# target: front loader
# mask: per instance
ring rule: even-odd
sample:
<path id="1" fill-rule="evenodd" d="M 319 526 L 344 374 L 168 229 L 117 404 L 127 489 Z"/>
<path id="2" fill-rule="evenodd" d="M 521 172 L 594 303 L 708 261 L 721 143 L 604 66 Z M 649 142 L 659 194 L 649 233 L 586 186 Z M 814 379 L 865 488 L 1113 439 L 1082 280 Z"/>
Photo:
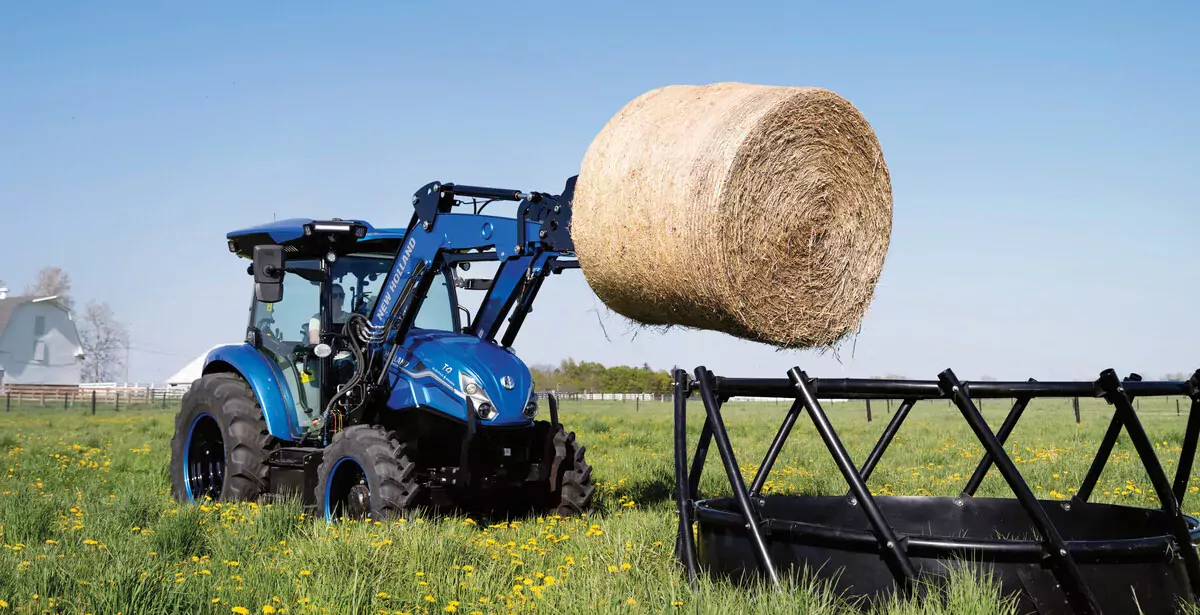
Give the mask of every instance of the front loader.
<path id="1" fill-rule="evenodd" d="M 555 396 L 547 397 L 548 417 L 543 418 L 529 367 L 510 349 L 546 276 L 578 267 L 568 229 L 575 178 L 571 177 L 560 195 L 430 182 L 414 194 L 412 216 L 407 228 L 376 228 L 361 220 L 288 219 L 228 233 L 229 251 L 249 260 L 255 288 L 244 343 L 217 347 L 207 355 L 201 377 L 190 386 L 176 419 L 170 467 L 174 496 L 181 501 L 246 501 L 293 494 L 325 519 L 403 516 L 422 510 L 460 509 L 570 515 L 588 510 L 594 489 L 584 447 L 559 423 Z M 513 218 L 482 214 L 492 201 L 517 202 Z M 492 276 L 466 279 L 461 274 L 480 261 L 496 263 Z M 460 302 L 460 293 L 484 293 L 475 316 Z"/>

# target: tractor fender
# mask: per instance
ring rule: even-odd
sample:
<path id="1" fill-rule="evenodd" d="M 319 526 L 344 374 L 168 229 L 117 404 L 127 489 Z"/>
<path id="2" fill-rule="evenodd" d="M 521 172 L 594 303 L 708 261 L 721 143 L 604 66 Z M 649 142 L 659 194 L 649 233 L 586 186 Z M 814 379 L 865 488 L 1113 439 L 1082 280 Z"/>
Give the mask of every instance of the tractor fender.
<path id="1" fill-rule="evenodd" d="M 221 372 L 231 372 L 239 374 L 250 386 L 262 411 L 270 435 L 284 441 L 293 442 L 301 439 L 302 431 L 296 422 L 295 404 L 288 392 L 281 386 L 282 376 L 278 368 L 250 344 L 219 346 L 211 350 L 205 358 L 202 374 Z"/>

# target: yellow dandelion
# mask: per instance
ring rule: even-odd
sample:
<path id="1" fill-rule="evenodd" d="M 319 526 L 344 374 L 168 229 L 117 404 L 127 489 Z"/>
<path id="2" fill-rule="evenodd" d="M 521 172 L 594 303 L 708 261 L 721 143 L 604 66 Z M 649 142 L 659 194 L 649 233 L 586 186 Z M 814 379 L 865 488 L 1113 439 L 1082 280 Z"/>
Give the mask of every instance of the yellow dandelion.
<path id="1" fill-rule="evenodd" d="M 264 605 L 262 608 L 262 612 L 265 614 L 271 614 L 276 613 L 276 608 L 271 605 Z"/>
<path id="2" fill-rule="evenodd" d="M 247 608 L 240 606 L 231 607 L 231 611 L 239 615 L 249 615 L 249 611 Z"/>

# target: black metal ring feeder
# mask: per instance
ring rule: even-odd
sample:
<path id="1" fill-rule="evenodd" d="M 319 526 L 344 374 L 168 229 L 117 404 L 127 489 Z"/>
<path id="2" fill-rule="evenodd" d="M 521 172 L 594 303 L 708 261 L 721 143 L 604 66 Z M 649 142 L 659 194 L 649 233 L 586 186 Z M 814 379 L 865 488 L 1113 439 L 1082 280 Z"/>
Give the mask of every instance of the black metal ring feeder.
<path id="1" fill-rule="evenodd" d="M 1200 369 L 1187 381 L 1149 382 L 1135 375 L 1122 381 L 1111 368 L 1093 382 L 962 382 L 948 369 L 934 381 L 811 378 L 796 367 L 783 379 L 724 379 L 699 366 L 693 381 L 683 369 L 674 371 L 674 435 L 677 504 L 680 521 L 676 550 L 693 583 L 702 567 L 710 574 L 738 580 L 762 574 L 777 584 L 780 572 L 807 569 L 832 578 L 839 594 L 873 600 L 898 590 L 910 595 L 918 578 L 944 573 L 951 558 L 986 563 L 1006 594 L 1016 594 L 1022 613 L 1174 613 L 1180 601 L 1194 604 L 1200 596 L 1200 563 L 1195 546 L 1200 540 L 1200 522 L 1180 512 L 1200 435 Z M 1114 415 L 1078 493 L 1066 501 L 1037 499 L 1003 447 L 1031 399 L 1097 397 L 1114 407 Z M 916 403 L 934 399 L 952 399 L 986 452 L 960 496 L 872 496 L 865 483 Z M 806 410 L 851 491 L 845 496 L 762 496 L 758 495 L 798 417 Z M 737 395 L 795 399 L 750 486 L 744 484 L 721 414 L 722 403 Z M 821 406 L 819 399 L 895 399 L 903 401 L 860 469 L 855 466 Z M 1162 504 L 1158 509 L 1087 502 L 1123 428 L 1128 434 Z M 1169 480 L 1136 413 L 1132 398 L 1183 395 L 1192 399 L 1181 455 L 1173 483 Z M 698 489 L 709 446 L 714 441 L 735 497 L 699 500 Z M 685 404 L 693 391 L 698 391 L 707 414 L 689 471 Z M 998 432 L 993 433 L 973 400 L 1010 397 L 1016 401 Z M 973 497 L 993 464 L 1015 494 L 1015 499 Z M 998 535 L 1028 536 L 1032 539 L 1000 539 Z"/>

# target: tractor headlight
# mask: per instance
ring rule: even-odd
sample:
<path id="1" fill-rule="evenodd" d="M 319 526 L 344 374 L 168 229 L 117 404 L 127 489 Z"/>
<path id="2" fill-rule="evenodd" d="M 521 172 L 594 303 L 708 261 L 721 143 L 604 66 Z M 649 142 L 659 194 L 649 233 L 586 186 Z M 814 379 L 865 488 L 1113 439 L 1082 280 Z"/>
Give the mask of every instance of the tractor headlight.
<path id="1" fill-rule="evenodd" d="M 523 410 L 523 414 L 528 418 L 532 419 L 537 415 L 538 411 L 538 405 L 535 399 L 531 399 L 526 405 Z"/>
<path id="2" fill-rule="evenodd" d="M 495 417 L 496 413 L 494 407 L 488 402 L 481 402 L 476 408 L 477 415 L 483 420 L 488 420 Z"/>
<path id="3" fill-rule="evenodd" d="M 490 399 L 482 387 L 470 376 L 463 372 L 460 372 L 460 388 L 466 397 L 468 410 L 476 413 L 480 419 L 485 420 L 493 419 L 498 414 L 494 404 Z"/>

